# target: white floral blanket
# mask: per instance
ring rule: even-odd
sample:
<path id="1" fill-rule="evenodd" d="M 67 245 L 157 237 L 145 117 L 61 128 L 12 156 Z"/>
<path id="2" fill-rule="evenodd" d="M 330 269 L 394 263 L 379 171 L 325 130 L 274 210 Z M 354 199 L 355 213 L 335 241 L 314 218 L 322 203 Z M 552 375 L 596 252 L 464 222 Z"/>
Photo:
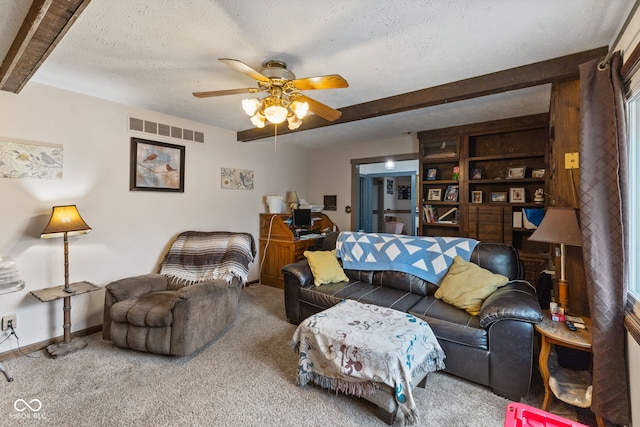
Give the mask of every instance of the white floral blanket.
<path id="1" fill-rule="evenodd" d="M 299 353 L 297 381 L 300 386 L 313 382 L 325 388 L 359 396 L 363 396 L 375 392 L 383 382 L 394 389 L 397 405 L 396 424 L 413 425 L 419 421 L 419 414 L 412 396 L 412 375 L 444 369 L 445 355 L 427 322 L 407 313 L 384 307 L 345 300 L 335 306 L 308 318 L 301 323 L 295 332 L 290 345 Z"/>

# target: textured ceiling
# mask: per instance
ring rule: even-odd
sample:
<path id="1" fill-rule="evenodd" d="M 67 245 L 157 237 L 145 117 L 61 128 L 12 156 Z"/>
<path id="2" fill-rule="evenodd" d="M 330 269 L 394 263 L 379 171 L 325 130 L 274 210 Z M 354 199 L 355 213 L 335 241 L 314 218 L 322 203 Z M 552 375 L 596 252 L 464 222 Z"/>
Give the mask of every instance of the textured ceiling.
<path id="1" fill-rule="evenodd" d="M 267 59 L 283 59 L 298 78 L 336 73 L 348 79 L 350 88 L 305 92 L 310 96 L 335 108 L 339 108 L 609 45 L 614 39 L 632 4 L 622 0 L 486 0 L 323 0 L 274 0 L 258 2 L 231 0 L 93 0 L 34 76 L 34 81 L 237 131 L 252 128 L 240 105 L 243 95 L 198 99 L 190 94 L 195 91 L 231 89 L 254 86 L 254 81 L 216 60 L 221 57 L 236 58 L 257 69 Z M 549 86 L 542 86 L 451 104 L 280 136 L 280 141 L 315 149 L 328 144 L 363 142 L 383 138 L 399 137 L 401 133 L 547 111 L 549 104 Z M 0 37 L 0 56 L 4 56 L 27 10 L 29 1 L 0 0 Z"/>

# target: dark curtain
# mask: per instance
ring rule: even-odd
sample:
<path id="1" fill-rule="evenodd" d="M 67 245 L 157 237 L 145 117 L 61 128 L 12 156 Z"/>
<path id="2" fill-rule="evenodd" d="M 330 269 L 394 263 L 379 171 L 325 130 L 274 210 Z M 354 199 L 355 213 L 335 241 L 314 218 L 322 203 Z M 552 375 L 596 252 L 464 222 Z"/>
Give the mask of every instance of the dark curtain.
<path id="1" fill-rule="evenodd" d="M 602 59 L 580 65 L 581 101 L 580 194 L 580 214 L 587 290 L 593 327 L 593 391 L 591 408 L 594 413 L 614 423 L 628 425 L 630 421 L 627 370 L 625 359 L 625 344 L 624 313 L 627 291 L 626 255 L 628 246 L 623 227 L 627 222 L 626 200 L 627 194 L 628 149 L 624 90 L 620 70 L 622 60 L 620 54 L 616 52 L 610 64 L 600 66 Z"/>

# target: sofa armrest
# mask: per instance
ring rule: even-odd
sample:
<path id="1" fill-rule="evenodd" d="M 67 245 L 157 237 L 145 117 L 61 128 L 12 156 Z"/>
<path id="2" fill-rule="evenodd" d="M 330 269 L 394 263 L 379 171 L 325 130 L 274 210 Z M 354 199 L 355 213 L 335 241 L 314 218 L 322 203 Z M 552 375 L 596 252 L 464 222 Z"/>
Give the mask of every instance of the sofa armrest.
<path id="1" fill-rule="evenodd" d="M 313 275 L 310 267 L 306 259 L 298 262 L 285 265 L 282 270 L 285 276 L 289 275 L 293 276 L 300 286 L 306 286 L 313 285 L 314 281 Z"/>
<path id="2" fill-rule="evenodd" d="M 282 269 L 284 280 L 284 289 L 285 309 L 287 320 L 291 323 L 297 325 L 302 319 L 300 317 L 300 289 L 307 287 L 314 287 L 314 282 L 313 275 L 306 259 L 295 263 L 285 265 Z"/>
<path id="3" fill-rule="evenodd" d="M 158 274 L 147 274 L 138 276 L 121 279 L 110 283 L 105 288 L 105 300 L 104 304 L 102 333 L 105 340 L 110 340 L 111 313 L 110 315 L 111 308 L 115 303 L 139 296 L 149 292 L 166 290 L 168 286 L 168 280 L 165 276 Z"/>
<path id="4" fill-rule="evenodd" d="M 479 317 L 481 327 L 486 328 L 492 324 L 500 320 L 518 320 L 530 323 L 539 323 L 543 318 L 541 309 L 536 294 L 535 288 L 526 281 L 522 280 L 513 280 L 497 290 L 484 300 L 480 310 Z"/>

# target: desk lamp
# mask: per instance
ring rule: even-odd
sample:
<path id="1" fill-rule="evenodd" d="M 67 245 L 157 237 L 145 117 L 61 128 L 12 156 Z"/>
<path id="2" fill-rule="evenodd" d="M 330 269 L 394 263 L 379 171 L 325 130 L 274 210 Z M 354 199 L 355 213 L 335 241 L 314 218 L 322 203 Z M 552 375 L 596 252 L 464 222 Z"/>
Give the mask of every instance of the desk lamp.
<path id="1" fill-rule="evenodd" d="M 70 332 L 70 324 L 71 326 L 70 314 L 71 306 L 70 297 L 73 292 L 69 285 L 68 239 L 68 236 L 74 236 L 88 233 L 92 230 L 84 221 L 80 215 L 75 205 L 68 205 L 64 206 L 53 206 L 52 213 L 49 222 L 41 234 L 42 239 L 63 237 L 64 241 L 64 291 L 70 295 L 64 298 L 64 304 L 63 308 L 64 314 L 64 341 L 59 345 L 69 345 L 71 341 Z"/>
<path id="2" fill-rule="evenodd" d="M 289 210 L 292 211 L 298 208 L 299 207 L 299 203 L 300 201 L 297 195 L 296 191 L 287 191 L 285 199 L 285 203 L 289 206 Z"/>
<path id="3" fill-rule="evenodd" d="M 558 289 L 560 306 L 567 311 L 569 304 L 569 284 L 566 279 L 565 274 L 565 245 L 581 247 L 582 243 L 581 233 L 578 225 L 576 211 L 573 207 L 549 207 L 546 212 L 540 224 L 528 240 L 556 244 L 560 244 L 560 276 Z"/>

